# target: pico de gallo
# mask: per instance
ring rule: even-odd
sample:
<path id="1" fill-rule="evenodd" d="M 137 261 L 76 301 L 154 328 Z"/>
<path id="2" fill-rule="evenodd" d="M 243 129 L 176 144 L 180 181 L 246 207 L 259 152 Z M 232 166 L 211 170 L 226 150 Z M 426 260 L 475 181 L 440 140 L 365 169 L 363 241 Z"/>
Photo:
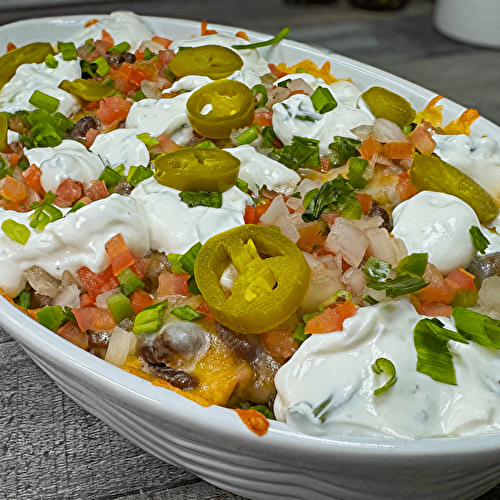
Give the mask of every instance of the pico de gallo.
<path id="1" fill-rule="evenodd" d="M 478 112 L 469 110 L 445 125 L 438 95 L 423 109 L 415 109 L 408 99 L 380 85 L 358 90 L 355 82 L 333 76 L 329 61 L 320 66 L 307 59 L 293 65 L 265 60 L 259 49 L 281 43 L 289 29 L 264 42 L 252 42 L 244 31 L 222 35 L 202 22 L 199 37 L 172 41 L 167 33 L 154 34 L 143 19 L 124 11 L 88 21 L 74 36 L 56 43 L 37 42 L 19 47 L 9 43 L 0 59 L 0 283 L 3 295 L 49 330 L 81 348 L 129 372 L 205 405 L 215 404 L 237 409 L 254 432 L 265 433 L 268 419 L 279 419 L 305 432 L 319 435 L 364 433 L 412 438 L 500 430 L 500 394 L 496 387 L 484 387 L 491 419 L 478 425 L 465 392 L 468 357 L 485 360 L 478 376 L 500 379 L 498 352 L 500 345 L 500 218 L 500 150 L 495 140 L 470 134 Z M 439 406 L 459 395 L 466 403 L 459 424 Z M 426 398 L 432 393 L 434 409 L 408 395 L 420 383 Z M 402 412 L 397 422 L 388 414 Z"/>

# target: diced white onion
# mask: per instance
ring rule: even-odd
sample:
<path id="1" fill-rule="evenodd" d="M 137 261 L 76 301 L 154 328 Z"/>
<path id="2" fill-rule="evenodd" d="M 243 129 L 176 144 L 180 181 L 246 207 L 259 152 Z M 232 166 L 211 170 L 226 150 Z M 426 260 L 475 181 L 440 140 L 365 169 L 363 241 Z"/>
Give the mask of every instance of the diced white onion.
<path id="1" fill-rule="evenodd" d="M 58 305 L 62 307 L 78 308 L 80 305 L 80 292 L 78 287 L 75 283 L 64 288 L 60 294 L 55 298 L 52 305 Z"/>
<path id="2" fill-rule="evenodd" d="M 123 366 L 129 353 L 135 352 L 136 338 L 134 334 L 117 326 L 115 326 L 110 335 L 107 351 L 105 356 L 105 360 L 119 367 Z"/>
<path id="3" fill-rule="evenodd" d="M 325 247 L 330 251 L 336 254 L 341 254 L 342 258 L 351 266 L 358 267 L 362 260 L 369 244 L 369 239 L 362 230 L 358 228 L 349 221 L 341 217 L 337 217 L 325 242 Z"/>
<path id="4" fill-rule="evenodd" d="M 402 132 L 398 125 L 391 121 L 383 118 L 379 118 L 375 120 L 373 127 L 373 136 L 375 140 L 383 143 L 394 142 L 408 142 L 406 135 Z"/>

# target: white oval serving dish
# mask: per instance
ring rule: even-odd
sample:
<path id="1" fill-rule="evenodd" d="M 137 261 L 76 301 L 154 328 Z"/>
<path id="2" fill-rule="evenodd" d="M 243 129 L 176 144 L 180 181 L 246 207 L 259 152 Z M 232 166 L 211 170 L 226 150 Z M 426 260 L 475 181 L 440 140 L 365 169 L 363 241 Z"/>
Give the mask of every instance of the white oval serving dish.
<path id="1" fill-rule="evenodd" d="M 304 435 L 279 422 L 272 422 L 266 436 L 259 437 L 247 429 L 234 411 L 218 407 L 204 408 L 189 400 L 130 374 L 78 348 L 35 322 L 6 300 L 0 297 L 0 325 L 19 342 L 29 355 L 55 382 L 59 387 L 84 408 L 104 421 L 128 439 L 162 460 L 186 468 L 214 485 L 251 499 L 350 500 L 473 500 L 500 482 L 500 434 L 473 437 L 412 440 L 352 438 L 324 439 Z M 333 74 L 339 78 L 350 77 L 361 90 L 377 83 L 403 95 L 421 110 L 435 94 L 382 71 L 338 55 L 291 41 L 284 41 L 278 46 L 266 50 L 266 57 L 272 61 L 293 64 L 307 57 L 319 64 L 330 60 Z M 5 47 L 9 41 L 19 45 L 32 41 L 58 41 L 82 26 L 93 15 L 22 21 L 0 27 L 0 47 Z M 177 39 L 199 34 L 199 23 L 165 18 L 145 17 L 157 35 Z M 473 126 L 474 135 L 486 134 L 500 142 L 500 128 L 481 117 Z M 445 122 L 457 117 L 464 108 L 443 98 Z M 221 33 L 235 34 L 236 28 L 213 25 Z M 252 40 L 268 39 L 268 35 L 247 31 Z"/>

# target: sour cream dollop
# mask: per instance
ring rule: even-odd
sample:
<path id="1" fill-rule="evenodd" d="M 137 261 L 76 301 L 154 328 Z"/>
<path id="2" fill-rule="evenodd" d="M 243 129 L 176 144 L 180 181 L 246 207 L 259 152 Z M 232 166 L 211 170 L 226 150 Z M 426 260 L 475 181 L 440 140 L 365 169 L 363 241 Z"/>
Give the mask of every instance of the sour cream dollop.
<path id="1" fill-rule="evenodd" d="M 232 148 L 225 149 L 241 161 L 238 177 L 247 182 L 251 191 L 256 195 L 265 184 L 270 189 L 290 196 L 295 190 L 295 188 L 300 181 L 300 175 L 278 162 L 258 152 L 251 145 L 244 145 Z"/>
<path id="2" fill-rule="evenodd" d="M 277 419 L 286 422 L 293 427 L 308 434 L 319 436 L 376 436 L 414 439 L 421 438 L 466 435 L 500 430 L 500 385 L 500 358 L 495 350 L 482 347 L 472 342 L 466 345 L 450 341 L 448 347 L 452 353 L 458 385 L 454 386 L 436 382 L 428 376 L 416 371 L 417 356 L 413 341 L 413 328 L 421 318 L 407 299 L 402 299 L 361 308 L 355 316 L 345 321 L 343 331 L 313 335 L 305 341 L 291 359 L 278 370 L 275 380 L 278 393 L 274 407 Z M 387 379 L 373 371 L 372 367 L 378 357 L 389 359 L 395 366 L 397 379 L 394 385 L 380 395 L 374 395 L 374 390 L 384 385 Z M 446 318 L 440 318 L 447 328 L 455 330 L 452 322 Z"/>
<path id="3" fill-rule="evenodd" d="M 148 166 L 150 157 L 146 144 L 136 137 L 144 131 L 137 129 L 116 129 L 108 133 L 97 135 L 90 149 L 93 153 L 98 155 L 104 164 L 113 168 L 123 164 L 125 168 L 125 173 L 127 173 L 130 166 Z"/>
<path id="4" fill-rule="evenodd" d="M 81 108 L 78 99 L 57 87 L 64 80 L 72 81 L 81 77 L 81 70 L 78 61 L 64 61 L 59 53 L 56 57 L 58 64 L 56 68 L 50 68 L 44 63 L 25 64 L 20 66 L 13 77 L 8 81 L 0 91 L 0 111 L 12 113 L 21 110 L 31 111 L 37 109 L 29 101 L 34 91 L 37 90 L 60 100 L 57 111 L 68 117 L 77 112 Z"/>
<path id="5" fill-rule="evenodd" d="M 146 211 L 152 249 L 167 253 L 184 253 L 193 245 L 198 242 L 204 242 L 212 236 L 221 232 L 244 224 L 244 218 L 245 206 L 252 204 L 251 198 L 234 186 L 222 194 L 223 202 L 221 208 L 215 208 L 200 206 L 189 208 L 179 197 L 179 191 L 160 184 L 153 178 L 149 178 L 138 185 L 132 192 L 130 196 L 142 203 Z"/>
<path id="6" fill-rule="evenodd" d="M 443 274 L 447 274 L 458 267 L 466 267 L 473 258 L 477 252 L 470 237 L 469 230 L 471 226 L 480 227 L 480 223 L 475 213 L 470 206 L 458 198 L 451 195 L 429 191 L 423 191 L 397 206 L 393 212 L 393 226 L 392 234 L 404 241 L 409 253 L 428 253 L 428 260 L 438 268 Z"/>
<path id="7" fill-rule="evenodd" d="M 16 296 L 23 288 L 26 282 L 23 272 L 34 265 L 40 266 L 56 278 L 60 279 L 65 268 L 75 275 L 79 268 L 86 266 L 95 272 L 102 272 L 109 264 L 104 244 L 115 235 L 121 233 L 127 245 L 135 255 L 144 256 L 150 249 L 149 229 L 146 223 L 147 216 L 141 203 L 131 197 L 114 194 L 108 197 L 94 202 L 70 214 L 64 208 L 65 217 L 48 224 L 42 232 L 29 226 L 31 212 L 17 212 L 0 209 L 0 224 L 7 219 L 12 219 L 30 229 L 31 234 L 26 244 L 22 245 L 10 239 L 0 230 L 0 288 L 9 295 Z"/>
<path id="8" fill-rule="evenodd" d="M 57 146 L 52 148 L 50 147 L 26 149 L 24 152 L 31 164 L 38 166 L 42 172 L 41 179 L 42 186 L 46 192 L 51 191 L 55 193 L 61 181 L 68 178 L 77 181 L 82 182 L 86 187 L 90 187 L 90 181 L 98 179 L 104 168 L 104 164 L 97 154 L 88 151 L 86 147 L 77 141 L 71 140 L 64 140 Z"/>
<path id="9" fill-rule="evenodd" d="M 116 11 L 107 16 L 103 16 L 98 22 L 75 32 L 69 39 L 74 42 L 77 47 L 84 44 L 86 40 L 91 39 L 97 40 L 102 38 L 102 30 L 106 30 L 111 36 L 115 44 L 123 42 L 128 42 L 131 46 L 131 52 L 133 52 L 141 46 L 142 41 L 149 40 L 154 36 L 153 32 L 139 16 L 131 12 L 121 11 Z"/>

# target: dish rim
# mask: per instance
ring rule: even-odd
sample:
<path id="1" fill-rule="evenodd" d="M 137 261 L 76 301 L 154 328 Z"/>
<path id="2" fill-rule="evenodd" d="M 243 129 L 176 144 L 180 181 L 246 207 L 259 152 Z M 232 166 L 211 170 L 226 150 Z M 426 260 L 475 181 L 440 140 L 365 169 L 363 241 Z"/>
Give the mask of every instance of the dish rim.
<path id="1" fill-rule="evenodd" d="M 183 425 L 190 424 L 196 426 L 198 432 L 205 433 L 228 440 L 237 440 L 239 449 L 243 444 L 252 456 L 265 449 L 267 460 L 272 456 L 294 463 L 293 457 L 314 456 L 320 460 L 331 457 L 340 452 L 343 458 L 363 458 L 370 460 L 383 459 L 386 465 L 390 459 L 396 461 L 406 458 L 435 460 L 448 458 L 451 452 L 456 457 L 496 454 L 500 451 L 500 433 L 490 433 L 468 436 L 423 438 L 414 440 L 398 438 L 343 437 L 339 436 L 316 437 L 304 434 L 281 422 L 271 421 L 267 434 L 261 438 L 248 430 L 233 410 L 219 406 L 203 407 L 172 391 L 158 387 L 79 348 L 33 320 L 5 298 L 0 299 L 0 325 L 27 350 L 48 359 L 57 359 L 61 369 L 98 385 L 104 383 L 108 393 L 113 392 L 117 401 L 137 401 L 137 408 L 146 405 L 148 410 L 156 412 L 164 420 L 175 423 L 182 419 Z M 357 73 L 362 73 L 379 79 L 381 83 L 394 83 L 407 89 L 427 102 L 435 93 L 400 77 L 372 66 L 321 48 L 287 39 L 280 43 L 284 47 L 307 52 L 312 55 L 339 62 Z M 108 15 L 101 13 L 31 19 L 22 20 L 0 26 L 0 41 L 6 31 L 44 23 L 57 26 L 79 26 L 83 21 Z M 154 26 L 165 22 L 177 24 L 191 28 L 199 28 L 199 21 L 167 17 L 140 15 Z M 500 137 L 500 127 L 481 116 L 473 126 L 486 134 Z M 452 118 L 466 108 L 444 97 L 441 102 L 446 112 L 452 112 Z M 219 31 L 234 31 L 240 28 L 210 22 L 210 26 Z M 267 39 L 270 35 L 252 30 L 245 30 L 248 35 L 257 40 Z M 25 42 L 41 38 L 31 35 Z"/>

